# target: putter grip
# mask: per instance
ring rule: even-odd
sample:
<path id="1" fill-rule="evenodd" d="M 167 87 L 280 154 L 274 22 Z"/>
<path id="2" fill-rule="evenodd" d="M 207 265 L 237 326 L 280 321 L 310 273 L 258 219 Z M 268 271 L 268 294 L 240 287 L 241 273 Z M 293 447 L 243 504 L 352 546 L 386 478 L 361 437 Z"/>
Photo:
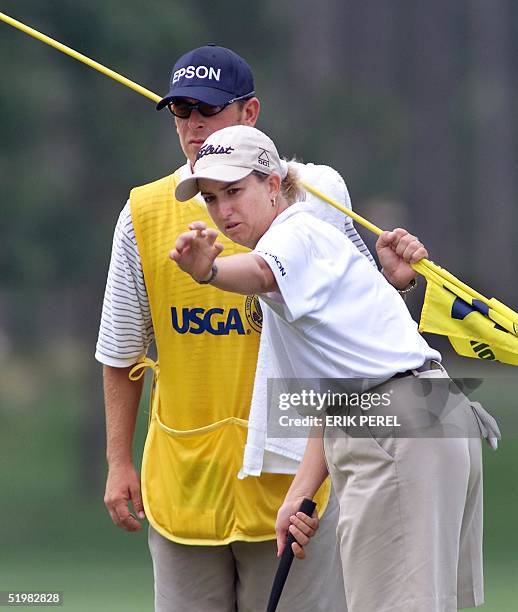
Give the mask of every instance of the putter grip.
<path id="1" fill-rule="evenodd" d="M 311 517 L 316 506 L 316 504 L 314 501 L 307 498 L 304 498 L 297 512 L 301 512 Z M 288 550 L 291 557 L 290 564 L 294 557 L 294 554 L 291 545 L 296 541 L 294 536 L 289 532 L 288 534 L 285 548 L 281 557 L 281 564 L 284 557 Z"/>
<path id="2" fill-rule="evenodd" d="M 292 543 L 296 541 L 292 534 L 288 533 L 286 544 L 280 559 L 277 571 L 274 580 L 267 609 L 267 612 L 275 612 L 279 600 L 290 568 L 294 557 L 292 547 Z M 311 517 L 317 504 L 312 499 L 304 498 L 297 512 L 302 512 Z"/>

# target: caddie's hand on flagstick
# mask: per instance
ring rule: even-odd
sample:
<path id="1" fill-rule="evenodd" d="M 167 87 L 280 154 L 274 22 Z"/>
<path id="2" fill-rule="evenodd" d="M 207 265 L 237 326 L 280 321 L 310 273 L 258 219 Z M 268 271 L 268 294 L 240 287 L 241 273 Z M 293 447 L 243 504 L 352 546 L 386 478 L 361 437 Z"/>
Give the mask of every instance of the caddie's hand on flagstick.
<path id="1" fill-rule="evenodd" d="M 427 279 L 427 290 L 419 330 L 448 336 L 455 350 L 465 357 L 485 358 L 481 355 L 489 354 L 491 359 L 496 359 L 509 364 L 518 365 L 518 313 L 494 298 L 488 299 L 439 266 L 425 258 L 415 263 L 409 263 L 413 269 Z M 97 62 L 1 12 L 0 20 L 70 56 L 156 102 L 160 101 L 161 97 Z M 472 318 L 466 316 L 457 326 L 465 324 L 464 328 L 460 330 L 465 346 L 461 347 L 455 342 L 456 330 L 451 333 L 446 329 L 448 325 L 424 324 L 425 309 L 429 314 L 435 310 L 435 318 L 451 324 L 450 308 L 440 312 L 432 302 L 430 295 L 436 289 L 443 291 L 443 282 L 449 283 L 455 296 L 462 292 L 462 299 L 467 305 L 470 312 L 475 312 L 476 316 Z M 350 209 L 346 208 L 309 184 L 302 182 L 303 187 L 310 193 L 338 209 L 366 228 L 379 236 L 383 234 L 382 230 Z M 494 323 L 508 332 L 506 336 L 495 334 Z M 387 268 L 386 277 L 392 283 L 391 273 Z M 396 286 L 403 288 L 394 280 Z M 472 350 L 473 346 L 481 351 Z M 390 255 L 387 250 L 384 255 Z M 417 256 L 418 248 L 413 259 Z"/>
<path id="2" fill-rule="evenodd" d="M 207 226 L 203 221 L 191 222 L 188 227 L 191 231 L 183 233 L 177 238 L 174 249 L 170 251 L 170 258 L 176 262 L 181 269 L 189 274 L 197 281 L 202 281 L 207 279 L 211 274 L 213 264 L 218 255 L 222 252 L 224 247 L 221 243 L 215 242 L 219 232 L 212 228 L 207 228 Z"/>
<path id="3" fill-rule="evenodd" d="M 404 289 L 418 275 L 411 265 L 416 263 L 421 260 L 428 257 L 428 252 L 424 246 L 417 237 L 411 234 L 406 230 L 401 228 L 397 228 L 392 231 L 385 231 L 381 233 L 376 243 L 376 249 L 380 263 L 382 267 L 384 275 L 390 283 L 398 289 Z"/>

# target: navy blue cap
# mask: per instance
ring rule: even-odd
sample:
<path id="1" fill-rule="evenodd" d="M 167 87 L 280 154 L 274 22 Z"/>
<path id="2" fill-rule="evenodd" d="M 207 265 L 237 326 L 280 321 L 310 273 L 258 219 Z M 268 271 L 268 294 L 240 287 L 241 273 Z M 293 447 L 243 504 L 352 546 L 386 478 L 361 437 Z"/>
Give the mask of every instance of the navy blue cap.
<path id="1" fill-rule="evenodd" d="M 193 50 L 183 55 L 175 64 L 172 72 L 168 94 L 157 105 L 157 110 L 161 110 L 176 98 L 191 98 L 215 106 L 224 105 L 235 98 L 254 94 L 254 81 L 251 69 L 245 60 L 230 49 L 213 45 L 207 45 Z"/>

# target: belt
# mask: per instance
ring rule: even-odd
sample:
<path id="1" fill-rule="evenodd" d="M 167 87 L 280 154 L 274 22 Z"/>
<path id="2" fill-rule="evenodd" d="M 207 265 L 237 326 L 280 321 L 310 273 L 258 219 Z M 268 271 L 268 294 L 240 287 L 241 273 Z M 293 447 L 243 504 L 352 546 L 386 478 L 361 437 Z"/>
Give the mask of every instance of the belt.
<path id="1" fill-rule="evenodd" d="M 399 372 L 393 375 L 392 379 L 397 379 L 409 376 L 413 376 L 415 372 L 424 372 L 437 369 L 441 369 L 440 363 L 434 360 L 426 360 L 420 367 L 409 370 L 403 372 Z"/>

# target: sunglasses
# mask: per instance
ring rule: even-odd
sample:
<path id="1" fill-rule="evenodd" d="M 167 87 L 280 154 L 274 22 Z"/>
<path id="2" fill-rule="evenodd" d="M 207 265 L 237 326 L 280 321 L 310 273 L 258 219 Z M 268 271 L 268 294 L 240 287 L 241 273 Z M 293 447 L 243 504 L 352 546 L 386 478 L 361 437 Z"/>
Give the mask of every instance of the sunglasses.
<path id="1" fill-rule="evenodd" d="M 169 104 L 168 107 L 171 113 L 176 117 L 188 120 L 193 110 L 197 110 L 203 117 L 210 117 L 219 113 L 234 102 L 252 97 L 255 93 L 255 90 L 244 95 L 232 99 L 222 105 L 211 105 L 207 103 L 198 101 L 199 102 L 192 103 L 182 100 L 174 101 Z"/>

